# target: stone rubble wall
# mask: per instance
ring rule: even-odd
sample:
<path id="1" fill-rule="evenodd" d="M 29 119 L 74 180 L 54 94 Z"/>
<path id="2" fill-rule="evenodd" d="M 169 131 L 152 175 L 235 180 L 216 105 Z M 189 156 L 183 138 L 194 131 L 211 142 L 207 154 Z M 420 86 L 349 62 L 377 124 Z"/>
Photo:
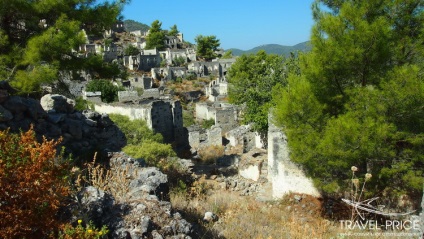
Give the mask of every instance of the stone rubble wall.
<path id="1" fill-rule="evenodd" d="M 64 138 L 60 146 L 65 146 L 66 153 L 70 153 L 76 157 L 85 157 L 96 151 L 119 151 L 126 143 L 125 136 L 106 114 L 100 114 L 96 112 L 88 110 L 81 112 L 74 109 L 75 102 L 61 95 L 49 94 L 42 97 L 40 101 L 30 98 L 26 98 L 18 96 L 11 96 L 6 88 L 0 85 L 0 130 L 4 130 L 10 128 L 11 132 L 27 131 L 32 125 L 37 137 L 45 136 L 49 139 L 55 139 Z"/>

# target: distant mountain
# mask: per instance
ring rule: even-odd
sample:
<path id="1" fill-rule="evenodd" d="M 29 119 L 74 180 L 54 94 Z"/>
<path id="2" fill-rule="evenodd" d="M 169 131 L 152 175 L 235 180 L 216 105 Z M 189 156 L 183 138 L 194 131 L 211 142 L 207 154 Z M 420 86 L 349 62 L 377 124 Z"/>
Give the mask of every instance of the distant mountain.
<path id="1" fill-rule="evenodd" d="M 125 20 L 124 23 L 125 30 L 128 32 L 140 30 L 144 32 L 149 30 L 150 27 L 148 25 L 132 20 Z"/>
<path id="2" fill-rule="evenodd" d="M 246 51 L 234 48 L 228 49 L 225 51 L 231 50 L 234 57 L 235 56 L 239 56 L 243 54 L 256 54 L 258 51 L 263 50 L 268 54 L 275 54 L 287 56 L 292 52 L 301 51 L 306 52 L 310 51 L 311 48 L 309 44 L 309 41 L 305 42 L 303 42 L 292 46 L 285 46 L 277 44 L 268 44 L 259 46 Z"/>

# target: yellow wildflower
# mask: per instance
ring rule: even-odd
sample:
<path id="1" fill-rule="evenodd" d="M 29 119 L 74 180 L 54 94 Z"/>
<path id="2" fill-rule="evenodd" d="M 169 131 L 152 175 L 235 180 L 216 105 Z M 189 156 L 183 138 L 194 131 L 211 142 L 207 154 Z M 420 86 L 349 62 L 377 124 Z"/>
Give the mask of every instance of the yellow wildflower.
<path id="1" fill-rule="evenodd" d="M 80 218 L 78 221 L 78 224 L 81 224 L 82 222 L 82 220 Z"/>

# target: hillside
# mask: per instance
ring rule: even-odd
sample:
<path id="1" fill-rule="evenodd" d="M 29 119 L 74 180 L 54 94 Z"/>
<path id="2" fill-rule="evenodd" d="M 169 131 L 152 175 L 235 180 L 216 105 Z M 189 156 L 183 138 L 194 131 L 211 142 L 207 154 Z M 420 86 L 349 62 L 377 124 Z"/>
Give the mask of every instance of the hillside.
<path id="1" fill-rule="evenodd" d="M 277 44 L 268 44 L 259 46 L 246 51 L 234 48 L 228 49 L 226 50 L 231 50 L 234 56 L 239 56 L 243 54 L 254 54 L 260 50 L 264 50 L 266 53 L 271 54 L 285 55 L 286 56 L 290 54 L 290 52 L 301 51 L 309 51 L 311 48 L 308 41 L 307 42 L 303 42 L 295 45 L 293 46 L 285 46 Z"/>
<path id="2" fill-rule="evenodd" d="M 128 32 L 140 30 L 143 31 L 148 31 L 150 27 L 148 25 L 132 20 L 125 20 L 124 23 L 125 30 Z"/>

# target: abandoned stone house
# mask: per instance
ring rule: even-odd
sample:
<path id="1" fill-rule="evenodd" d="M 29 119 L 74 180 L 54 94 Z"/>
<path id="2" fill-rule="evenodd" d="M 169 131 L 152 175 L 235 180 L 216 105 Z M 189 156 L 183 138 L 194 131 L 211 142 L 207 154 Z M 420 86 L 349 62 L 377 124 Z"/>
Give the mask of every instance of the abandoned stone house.
<path id="1" fill-rule="evenodd" d="M 110 29 L 106 30 L 105 30 L 103 34 L 104 38 L 108 38 L 112 37 L 114 33 L 120 33 L 125 31 L 124 22 L 122 21 L 117 21 L 116 23 L 112 25 Z"/>
<path id="2" fill-rule="evenodd" d="M 138 75 L 130 76 L 127 81 L 122 81 L 122 84 L 123 86 L 131 89 L 136 88 L 147 89 L 151 89 L 153 85 L 153 78 L 148 76 L 144 74 L 140 76 Z"/>
<path id="3" fill-rule="evenodd" d="M 193 62 L 189 63 L 188 68 L 189 71 L 195 73 L 199 77 L 213 75 L 221 78 L 226 76 L 228 70 L 235 61 L 235 59 L 218 59 L 218 60 L 210 62 Z"/>
<path id="4" fill-rule="evenodd" d="M 155 67 L 159 67 L 161 60 L 159 53 L 156 48 L 151 50 L 141 50 L 139 54 L 138 55 L 130 56 L 124 56 L 123 59 L 124 66 L 131 70 L 149 71 L 153 68 Z"/>
<path id="5" fill-rule="evenodd" d="M 210 84 L 205 86 L 205 94 L 208 98 L 209 101 L 213 102 L 222 101 L 226 96 L 227 98 L 228 90 L 228 83 L 225 78 L 218 78 L 208 83 Z"/>
<path id="6" fill-rule="evenodd" d="M 168 81 L 174 80 L 178 77 L 185 78 L 187 74 L 187 69 L 184 67 L 172 67 L 168 66 L 166 67 L 156 68 L 152 68 L 151 71 L 152 78 L 160 80 L 165 82 Z"/>
<path id="7" fill-rule="evenodd" d="M 180 58 L 184 59 L 184 63 L 195 61 L 196 61 L 196 53 L 194 49 L 193 48 L 181 49 L 175 49 L 169 48 L 167 49 L 159 52 L 161 56 L 162 59 L 165 60 L 168 65 L 171 65 L 176 59 Z"/>
<path id="8" fill-rule="evenodd" d="M 196 118 L 198 121 L 203 120 L 209 120 L 211 119 L 215 121 L 215 125 L 220 126 L 223 134 L 238 126 L 238 121 L 240 112 L 240 108 L 234 105 L 226 103 L 218 103 L 210 104 L 202 102 L 198 102 L 200 103 L 196 103 L 195 110 L 196 114 Z"/>
<path id="9" fill-rule="evenodd" d="M 169 143 L 172 142 L 183 143 L 187 141 L 186 131 L 183 126 L 182 109 L 180 102 L 172 100 L 159 100 L 155 99 L 153 100 L 144 100 L 140 101 L 136 104 L 128 104 L 116 103 L 112 104 L 98 103 L 95 104 L 95 110 L 100 113 L 113 114 L 119 114 L 127 116 L 132 120 L 135 119 L 141 119 L 146 121 L 148 127 L 154 131 L 154 132 L 162 134 L 164 141 Z"/>
<path id="10" fill-rule="evenodd" d="M 165 44 L 166 44 L 168 48 L 173 49 L 178 49 L 182 48 L 183 39 L 183 35 L 182 33 L 178 33 L 177 36 L 165 36 Z"/>

